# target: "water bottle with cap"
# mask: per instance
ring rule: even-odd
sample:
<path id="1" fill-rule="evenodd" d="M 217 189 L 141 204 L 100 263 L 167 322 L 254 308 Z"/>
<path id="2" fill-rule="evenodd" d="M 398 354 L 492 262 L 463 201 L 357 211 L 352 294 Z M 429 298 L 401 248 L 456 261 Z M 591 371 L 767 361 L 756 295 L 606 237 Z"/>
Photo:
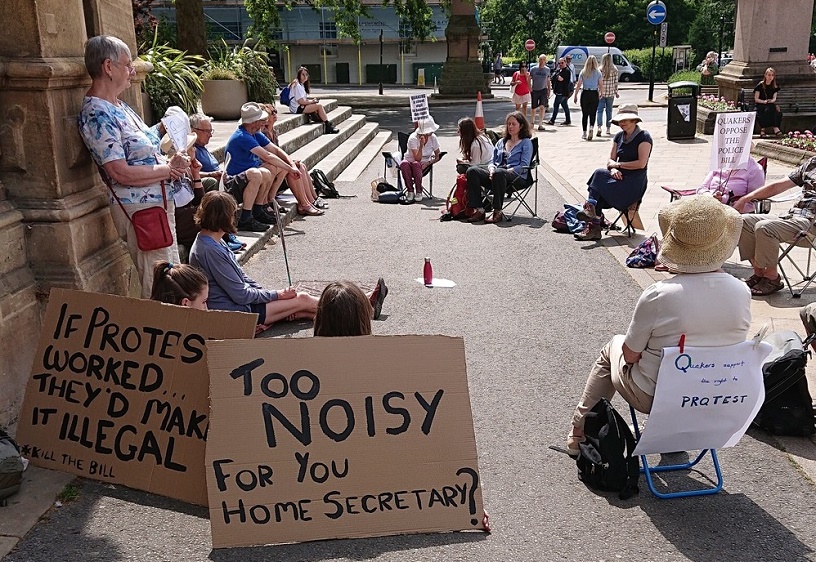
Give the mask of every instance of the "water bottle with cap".
<path id="1" fill-rule="evenodd" d="M 433 272 L 431 262 L 429 257 L 426 257 L 425 259 L 423 275 L 424 279 L 424 283 L 426 287 L 433 287 Z"/>

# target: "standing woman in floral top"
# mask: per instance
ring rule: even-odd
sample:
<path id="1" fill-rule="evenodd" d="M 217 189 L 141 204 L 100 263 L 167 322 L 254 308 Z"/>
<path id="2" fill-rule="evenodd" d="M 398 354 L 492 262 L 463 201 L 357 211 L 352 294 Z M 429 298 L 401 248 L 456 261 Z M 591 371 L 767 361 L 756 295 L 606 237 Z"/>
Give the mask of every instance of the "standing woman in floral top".
<path id="1" fill-rule="evenodd" d="M 85 66 L 93 82 L 84 99 L 78 120 L 80 134 L 103 175 L 127 211 L 126 215 L 112 194 L 109 198 L 112 219 L 119 235 L 126 244 L 138 272 L 142 286 L 142 298 L 150 298 L 152 286 L 154 261 L 162 260 L 174 263 L 180 262 L 175 238 L 171 246 L 147 252 L 139 250 L 134 229 L 129 218 L 138 210 L 164 205 L 165 197 L 162 192 L 162 183 L 166 181 L 166 208 L 171 233 L 175 233 L 174 205 L 169 181 L 181 178 L 189 170 L 190 162 L 184 151 L 178 152 L 168 163 L 160 152 L 160 139 L 165 132 L 162 124 L 148 127 L 134 110 L 117 97 L 130 86 L 134 71 L 130 50 L 127 45 L 116 37 L 102 35 L 90 38 L 85 47 Z"/>

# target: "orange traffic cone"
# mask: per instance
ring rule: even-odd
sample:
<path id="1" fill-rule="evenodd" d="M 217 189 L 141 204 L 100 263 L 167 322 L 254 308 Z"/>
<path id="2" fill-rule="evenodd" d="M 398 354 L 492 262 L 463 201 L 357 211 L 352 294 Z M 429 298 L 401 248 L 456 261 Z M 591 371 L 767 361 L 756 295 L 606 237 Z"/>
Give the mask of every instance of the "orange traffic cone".
<path id="1" fill-rule="evenodd" d="M 477 102 L 475 116 L 474 120 L 476 125 L 477 129 L 481 130 L 485 130 L 485 124 L 482 103 L 482 99 L 481 92 L 477 92 Z"/>

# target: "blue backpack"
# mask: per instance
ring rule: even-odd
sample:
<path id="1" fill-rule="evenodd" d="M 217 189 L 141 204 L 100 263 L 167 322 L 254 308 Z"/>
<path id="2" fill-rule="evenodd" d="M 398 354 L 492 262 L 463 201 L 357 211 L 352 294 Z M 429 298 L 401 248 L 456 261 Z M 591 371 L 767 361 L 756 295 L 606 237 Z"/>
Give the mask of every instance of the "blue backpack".
<path id="1" fill-rule="evenodd" d="M 280 94 L 280 100 L 281 104 L 288 106 L 290 103 L 290 88 L 287 84 L 287 86 L 283 88 Z"/>

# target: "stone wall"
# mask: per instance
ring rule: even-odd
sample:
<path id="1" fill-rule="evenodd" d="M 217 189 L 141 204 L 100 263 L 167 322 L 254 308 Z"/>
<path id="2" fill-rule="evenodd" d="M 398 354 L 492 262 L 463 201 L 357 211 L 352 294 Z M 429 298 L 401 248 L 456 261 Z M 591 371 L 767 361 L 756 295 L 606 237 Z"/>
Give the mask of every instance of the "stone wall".
<path id="1" fill-rule="evenodd" d="M 88 36 L 106 33 L 122 38 L 136 53 L 130 1 L 124 0 L 2 0 L 0 10 L 3 21 L 13 22 L 0 37 L 0 220 L 0 245 L 3 249 L 0 272 L 0 359 L 0 426 L 15 430 L 25 385 L 32 368 L 32 359 L 38 342 L 42 313 L 52 286 L 119 294 L 138 294 L 138 280 L 131 261 L 112 224 L 105 191 L 79 135 L 76 124 L 84 93 L 90 82 L 83 64 L 83 45 Z M 136 108 L 141 109 L 138 83 L 123 97 Z"/>

